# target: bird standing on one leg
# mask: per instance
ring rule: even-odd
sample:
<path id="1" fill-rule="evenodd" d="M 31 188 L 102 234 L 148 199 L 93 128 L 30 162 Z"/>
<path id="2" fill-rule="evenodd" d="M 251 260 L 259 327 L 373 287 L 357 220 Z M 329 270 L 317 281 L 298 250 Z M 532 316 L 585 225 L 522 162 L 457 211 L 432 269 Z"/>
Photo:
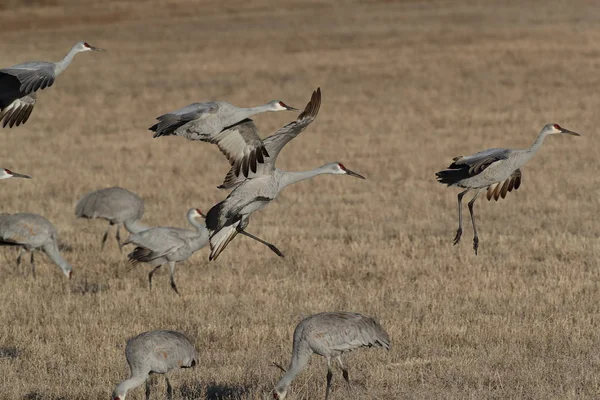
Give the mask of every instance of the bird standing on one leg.
<path id="1" fill-rule="evenodd" d="M 474 232 L 473 245 L 476 256 L 478 251 L 479 240 L 475 223 L 473 207 L 475 201 L 483 189 L 487 189 L 487 200 L 494 198 L 497 202 L 499 197 L 505 198 L 507 192 L 518 189 L 521 183 L 522 174 L 520 168 L 526 164 L 538 151 L 547 135 L 558 134 L 564 134 L 580 136 L 578 133 L 570 131 L 561 127 L 557 124 L 546 124 L 530 148 L 517 150 L 501 148 L 495 148 L 483 151 L 470 156 L 461 156 L 454 158 L 454 162 L 446 169 L 436 173 L 438 181 L 449 186 L 456 186 L 467 189 L 458 194 L 458 207 L 459 225 L 454 241 L 454 245 L 458 244 L 462 235 L 462 209 L 461 204 L 463 196 L 471 190 L 476 190 L 475 194 L 468 204 L 469 210 Z"/>

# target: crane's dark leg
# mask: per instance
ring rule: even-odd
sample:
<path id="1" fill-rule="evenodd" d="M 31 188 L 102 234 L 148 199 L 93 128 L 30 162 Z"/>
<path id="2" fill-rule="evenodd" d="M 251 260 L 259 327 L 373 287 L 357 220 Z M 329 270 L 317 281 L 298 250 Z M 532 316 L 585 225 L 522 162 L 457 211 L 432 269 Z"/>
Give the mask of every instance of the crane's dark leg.
<path id="1" fill-rule="evenodd" d="M 116 240 L 120 251 L 122 254 L 122 245 L 120 235 L 120 224 L 117 224 L 116 235 Z"/>
<path id="2" fill-rule="evenodd" d="M 17 259 L 17 270 L 19 270 L 21 262 L 22 262 L 22 256 L 25 251 L 22 247 L 19 249 L 19 253 Z"/>
<path id="3" fill-rule="evenodd" d="M 102 251 L 104 247 L 107 240 L 110 227 L 112 224 L 110 221 L 109 224 L 103 236 L 101 243 L 101 249 Z"/>
<path id="4" fill-rule="evenodd" d="M 153 289 L 152 288 L 152 278 L 153 274 L 163 265 L 158 265 L 150 272 L 148 276 L 149 282 L 149 290 Z"/>
<path id="5" fill-rule="evenodd" d="M 473 209 L 474 203 L 477 198 L 481 192 L 481 189 L 479 189 L 473 198 L 469 201 L 468 206 L 472 222 L 474 234 L 473 245 L 474 251 L 477 256 L 479 239 L 478 236 L 475 221 Z"/>
<path id="6" fill-rule="evenodd" d="M 333 376 L 331 368 L 330 360 L 331 359 L 327 358 L 327 364 L 328 370 L 326 380 L 327 378 L 326 393 L 325 400 L 329 400 L 328 399 L 330 393 L 331 385 L 332 378 Z"/>
<path id="7" fill-rule="evenodd" d="M 169 380 L 167 376 L 165 374 L 165 377 L 167 385 L 167 396 L 168 400 L 172 400 L 173 396 L 173 390 Z"/>
<path id="8" fill-rule="evenodd" d="M 239 226 L 238 225 L 237 231 L 241 234 L 257 241 L 260 243 L 264 244 L 266 246 L 276 254 L 280 257 L 284 257 L 283 253 L 275 246 L 261 239 L 256 236 L 245 231 L 239 228 Z"/>
<path id="9" fill-rule="evenodd" d="M 150 378 L 149 376 L 146 380 L 145 385 L 145 399 L 148 400 L 150 399 L 151 386 L 150 385 Z"/>
<path id="10" fill-rule="evenodd" d="M 174 277 L 175 267 L 175 262 L 171 261 L 169 262 L 170 272 L 170 284 L 172 289 L 179 295 L 180 295 L 176 286 Z"/>
<path id="11" fill-rule="evenodd" d="M 36 278 L 35 265 L 34 256 L 34 252 L 32 249 L 30 259 L 32 271 L 32 275 L 35 280 Z"/>
<path id="12" fill-rule="evenodd" d="M 347 385 L 347 389 L 350 390 L 351 388 L 348 371 L 343 364 L 341 358 L 341 356 L 338 356 L 337 359 L 339 365 L 342 370 L 342 374 L 344 379 L 345 379 Z"/>
<path id="13" fill-rule="evenodd" d="M 454 245 L 458 244 L 460 241 L 462 234 L 462 209 L 461 204 L 463 196 L 471 189 L 468 189 L 458 194 L 458 210 L 459 222 L 459 226 L 454 239 Z"/>

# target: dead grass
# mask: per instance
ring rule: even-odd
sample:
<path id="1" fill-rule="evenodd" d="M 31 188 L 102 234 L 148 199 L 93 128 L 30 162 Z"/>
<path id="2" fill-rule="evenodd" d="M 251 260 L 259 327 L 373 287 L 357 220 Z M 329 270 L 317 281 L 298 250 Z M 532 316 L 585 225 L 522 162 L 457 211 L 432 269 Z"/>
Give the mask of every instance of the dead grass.
<path id="1" fill-rule="evenodd" d="M 353 390 L 349 395 L 336 374 L 332 399 L 588 399 L 600 397 L 600 344 L 598 127 L 600 68 L 600 14 L 595 2 L 513 2 L 495 6 L 476 1 L 450 2 L 265 2 L 113 2 L 107 4 L 58 0 L 39 5 L 14 7 L 0 13 L 3 67 L 31 59 L 56 60 L 81 38 L 110 52 L 80 55 L 52 89 L 42 92 L 31 120 L 22 128 L 2 131 L 1 165 L 35 176 L 33 181 L 3 181 L 2 212 L 33 211 L 50 218 L 73 250 L 65 254 L 76 270 L 70 283 L 42 255 L 36 280 L 14 269 L 15 252 L 3 250 L 0 280 L 0 397 L 11 399 L 105 399 L 128 371 L 123 353 L 126 339 L 142 331 L 168 327 L 188 333 L 202 357 L 197 368 L 172 375 L 180 399 L 265 399 L 281 374 L 271 362 L 288 363 L 294 326 L 303 316 L 326 310 L 350 310 L 376 315 L 392 336 L 393 351 L 359 351 L 348 356 Z M 248 106 L 275 98 L 300 108 L 317 85 L 324 91 L 319 119 L 283 152 L 278 166 L 291 170 L 307 169 L 336 160 L 369 177 L 367 181 L 325 176 L 287 189 L 276 203 L 253 217 L 249 230 L 277 244 L 287 255 L 282 261 L 258 244 L 239 237 L 216 262 L 208 264 L 206 249 L 176 271 L 182 298 L 170 292 L 165 271 L 157 276 L 154 292 L 147 292 L 147 267 L 129 272 L 113 241 L 104 254 L 98 251 L 104 223 L 74 219 L 74 203 L 87 190 L 114 185 L 130 188 L 146 199 L 146 223 L 183 226 L 188 207 L 207 209 L 226 195 L 216 189 L 228 167 L 220 153 L 210 146 L 177 138 L 152 139 L 147 129 L 156 116 L 198 100 L 221 99 Z M 468 229 L 460 246 L 451 245 L 456 226 L 456 192 L 437 184 L 433 175 L 455 156 L 491 147 L 527 147 L 546 122 L 556 122 L 585 135 L 580 138 L 549 137 L 540 153 L 524 170 L 524 186 L 501 203 L 477 202 L 481 240 L 479 257 L 473 256 Z M 311 366 L 292 384 L 292 399 L 318 399 L 324 395 L 324 361 L 315 357 Z M 260 116 L 257 123 L 265 136 L 290 120 L 291 114 L 279 113 Z M 141 399 L 143 388 L 130 395 Z"/>

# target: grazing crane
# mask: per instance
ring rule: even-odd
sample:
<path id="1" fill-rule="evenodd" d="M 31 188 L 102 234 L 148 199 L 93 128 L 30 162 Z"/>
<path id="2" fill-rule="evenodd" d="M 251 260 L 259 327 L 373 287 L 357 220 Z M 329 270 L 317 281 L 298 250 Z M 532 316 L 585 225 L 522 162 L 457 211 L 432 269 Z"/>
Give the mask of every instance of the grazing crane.
<path id="1" fill-rule="evenodd" d="M 194 103 L 176 111 L 157 117 L 158 123 L 148 129 L 154 132 L 153 138 L 169 135 L 182 136 L 191 140 L 198 140 L 216 144 L 220 150 L 228 159 L 231 165 L 235 165 L 237 173 L 241 172 L 239 165 L 244 165 L 244 173 L 247 177 L 249 165 L 255 172 L 258 163 L 262 163 L 269 154 L 265 148 L 256 129 L 252 130 L 229 129 L 233 126 L 253 115 L 270 111 L 299 111 L 276 99 L 263 105 L 249 108 L 238 108 L 226 102 L 212 102 Z"/>
<path id="2" fill-rule="evenodd" d="M 454 245 L 458 244 L 462 235 L 462 211 L 461 202 L 464 195 L 471 190 L 476 190 L 475 194 L 468 204 L 469 210 L 474 232 L 473 247 L 477 256 L 479 240 L 475 223 L 473 208 L 474 203 L 482 190 L 487 189 L 487 197 L 488 201 L 493 198 L 497 201 L 499 197 L 505 198 L 507 192 L 518 189 L 521 183 L 522 174 L 520 169 L 533 157 L 540 148 L 546 136 L 554 134 L 564 134 L 580 136 L 580 134 L 563 128 L 557 124 L 548 124 L 543 127 L 537 138 L 529 148 L 516 150 L 501 148 L 493 148 L 468 156 L 455 157 L 452 164 L 446 169 L 436 173 L 438 181 L 449 186 L 456 186 L 467 189 L 458 194 L 458 206 L 459 226 L 454 241 Z"/>
<path id="3" fill-rule="evenodd" d="M 45 218 L 38 214 L 22 213 L 4 214 L 0 215 L 0 246 L 17 246 L 21 248 L 17 259 L 17 268 L 20 266 L 22 257 L 24 252 L 31 252 L 30 258 L 33 278 L 35 278 L 35 272 L 34 251 L 39 249 L 43 250 L 68 278 L 71 278 L 72 272 L 72 266 L 60 255 L 58 244 L 58 234 L 53 224 Z"/>
<path id="4" fill-rule="evenodd" d="M 7 169 L 0 168 L 0 181 L 1 179 L 16 178 L 24 178 L 31 179 L 31 177 L 27 175 L 17 173 Z"/>
<path id="5" fill-rule="evenodd" d="M 168 264 L 170 269 L 170 283 L 173 290 L 179 295 L 174 278 L 175 266 L 176 262 L 183 261 L 191 257 L 193 253 L 201 249 L 209 243 L 209 233 L 205 226 L 204 222 L 197 222 L 198 217 L 206 218 L 199 209 L 192 208 L 187 213 L 188 222 L 194 227 L 194 231 L 186 229 L 169 227 L 158 227 L 150 229 L 132 235 L 123 243 L 138 246 L 128 256 L 130 264 L 135 265 L 144 262 L 155 267 L 148 275 L 149 285 L 151 290 L 153 274 L 164 264 Z M 278 256 L 283 257 L 280 251 L 274 246 L 267 244 Z M 263 243 L 261 239 L 257 238 L 252 234 L 247 235 Z"/>
<path id="6" fill-rule="evenodd" d="M 135 337 L 128 340 L 125 352 L 131 375 L 130 378 L 119 383 L 112 393 L 112 400 L 125 400 L 128 391 L 146 383 L 146 400 L 150 398 L 150 387 L 148 379 L 151 374 L 166 374 L 174 369 L 194 367 L 198 362 L 197 353 L 192 343 L 181 333 L 175 331 L 161 330 L 157 330 L 142 333 Z M 171 400 L 173 391 L 167 375 L 165 375 L 167 386 L 167 398 Z"/>
<path id="7" fill-rule="evenodd" d="M 123 245 L 120 238 L 120 226 L 125 224 L 125 228 L 131 233 L 137 233 L 150 228 L 138 222 L 143 217 L 144 209 L 144 204 L 142 199 L 134 193 L 126 189 L 118 187 L 111 187 L 90 192 L 83 196 L 76 204 L 75 213 L 77 217 L 92 219 L 99 218 L 106 219 L 109 223 L 107 229 L 102 238 L 101 247 L 102 251 L 106 242 L 111 225 L 117 225 L 116 234 L 116 239 L 121 252 Z"/>
<path id="8" fill-rule="evenodd" d="M 389 350 L 391 346 L 388 334 L 374 318 L 351 312 L 325 312 L 310 316 L 300 322 L 295 328 L 293 341 L 292 358 L 288 369 L 276 385 L 273 391 L 273 399 L 282 400 L 286 397 L 288 388 L 294 378 L 307 364 L 313 353 L 323 356 L 327 361 L 327 382 L 325 400 L 329 398 L 332 376 L 331 359 L 335 357 L 343 373 L 343 377 L 350 388 L 348 371 L 341 359 L 342 354 L 362 347 L 380 346 Z"/>
<path id="9" fill-rule="evenodd" d="M 55 80 L 70 64 L 77 53 L 88 51 L 105 51 L 90 45 L 86 42 L 77 42 L 60 62 L 43 62 L 37 61 L 18 64 L 8 68 L 0 69 L 0 119 L 3 127 L 9 126 L 11 128 L 26 122 L 32 112 L 36 102 L 36 91 L 52 86 Z"/>
<path id="10" fill-rule="evenodd" d="M 234 189 L 225 200 L 212 207 L 207 216 L 207 227 L 211 232 L 210 242 L 211 248 L 210 260 L 216 259 L 226 246 L 237 234 L 245 229 L 249 222 L 249 215 L 253 212 L 263 208 L 277 197 L 282 190 L 289 185 L 323 174 L 347 175 L 363 179 L 364 177 L 346 168 L 343 164 L 336 162 L 308 171 L 298 172 L 286 172 L 275 167 L 276 159 L 283 147 L 305 129 L 317 116 L 321 102 L 321 92 L 319 87 L 312 95 L 310 101 L 297 119 L 283 127 L 263 141 L 265 147 L 269 155 L 263 164 L 259 166 L 244 178 L 238 175 L 235 163 L 231 168 L 220 188 L 229 189 Z M 257 131 L 255 125 L 250 119 L 237 125 L 237 129 L 243 131 Z"/>

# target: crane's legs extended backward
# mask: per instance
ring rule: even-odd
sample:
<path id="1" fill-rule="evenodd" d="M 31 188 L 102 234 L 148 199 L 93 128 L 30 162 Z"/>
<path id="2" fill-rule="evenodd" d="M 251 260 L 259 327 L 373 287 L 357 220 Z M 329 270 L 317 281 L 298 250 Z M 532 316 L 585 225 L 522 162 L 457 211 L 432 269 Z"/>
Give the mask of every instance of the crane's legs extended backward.
<path id="1" fill-rule="evenodd" d="M 284 258 L 284 254 L 275 246 L 274 245 L 263 240 L 254 235 L 247 232 L 241 229 L 238 229 L 238 232 L 243 235 L 255 240 L 263 244 L 280 257 Z"/>

